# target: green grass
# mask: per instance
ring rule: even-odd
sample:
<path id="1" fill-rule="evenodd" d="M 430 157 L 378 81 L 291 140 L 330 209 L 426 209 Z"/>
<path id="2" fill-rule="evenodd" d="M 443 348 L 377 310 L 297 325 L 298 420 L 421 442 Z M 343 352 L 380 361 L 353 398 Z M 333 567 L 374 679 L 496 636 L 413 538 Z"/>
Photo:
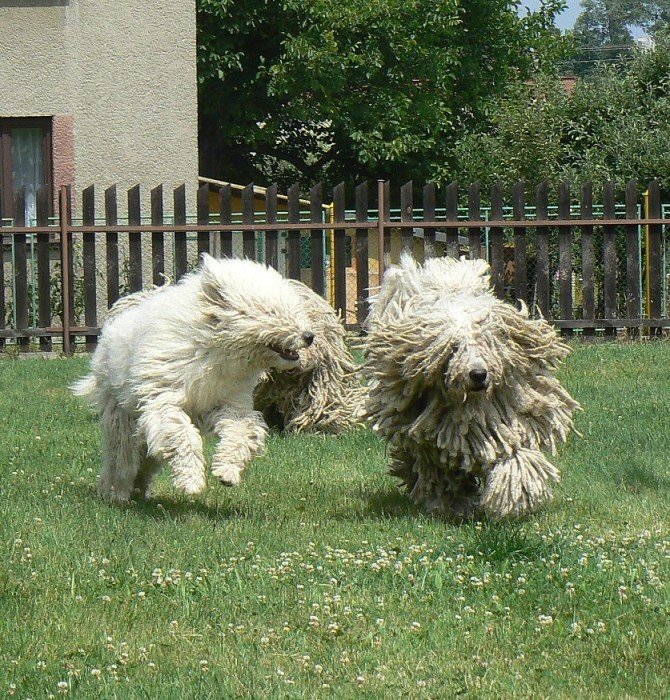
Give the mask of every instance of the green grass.
<path id="1" fill-rule="evenodd" d="M 95 491 L 100 454 L 97 420 L 65 388 L 86 369 L 87 360 L 0 360 L 0 558 L 0 696 L 105 698 L 346 697 L 477 698 L 667 698 L 670 673 L 670 604 L 667 587 L 670 570 L 669 500 L 670 480 L 670 343 L 660 343 L 576 346 L 561 374 L 586 411 L 576 419 L 583 438 L 573 437 L 557 459 L 565 477 L 550 508 L 517 523 L 450 525 L 420 513 L 386 474 L 384 446 L 367 430 L 337 438 L 272 436 L 265 456 L 253 465 L 239 489 L 224 489 L 213 481 L 204 495 L 190 500 L 175 492 L 166 473 L 159 476 L 153 501 L 120 508 L 97 499 Z"/>

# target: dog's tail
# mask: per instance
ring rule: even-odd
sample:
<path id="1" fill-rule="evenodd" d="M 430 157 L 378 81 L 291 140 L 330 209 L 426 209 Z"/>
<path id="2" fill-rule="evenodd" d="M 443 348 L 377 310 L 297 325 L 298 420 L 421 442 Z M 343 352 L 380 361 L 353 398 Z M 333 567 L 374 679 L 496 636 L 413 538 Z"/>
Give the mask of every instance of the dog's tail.
<path id="1" fill-rule="evenodd" d="M 99 387 L 95 376 L 91 373 L 72 384 L 70 388 L 74 395 L 83 397 L 87 402 L 93 406 L 97 405 L 98 393 Z"/>

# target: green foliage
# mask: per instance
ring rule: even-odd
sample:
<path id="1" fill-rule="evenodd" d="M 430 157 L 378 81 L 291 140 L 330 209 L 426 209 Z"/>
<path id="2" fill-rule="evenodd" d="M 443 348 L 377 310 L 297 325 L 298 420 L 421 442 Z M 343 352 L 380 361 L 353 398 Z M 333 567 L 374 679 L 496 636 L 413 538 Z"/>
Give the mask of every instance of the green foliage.
<path id="1" fill-rule="evenodd" d="M 450 142 L 457 130 L 480 114 L 483 103 L 491 94 L 499 94 L 513 77 L 530 75 L 534 70 L 554 61 L 565 45 L 553 26 L 553 18 L 564 4 L 558 0 L 546 0 L 539 11 L 520 18 L 514 1 L 500 0 L 349 0 L 337 4 L 324 0 L 298 0 L 239 2 L 228 0 L 198 0 L 198 32 L 202 173 L 240 181 L 273 179 L 332 182 L 369 176 L 425 179 L 433 165 L 450 158 Z"/>
<path id="2" fill-rule="evenodd" d="M 660 40 L 655 50 L 637 55 L 635 59 L 621 66 L 601 65 L 593 75 L 578 81 L 571 95 L 567 94 L 559 80 L 540 76 L 532 83 L 520 83 L 514 86 L 503 99 L 494 99 L 490 102 L 487 118 L 474 129 L 466 131 L 456 146 L 456 167 L 454 171 L 436 171 L 437 178 L 445 179 L 455 176 L 465 181 L 479 180 L 487 186 L 499 179 L 508 184 L 522 178 L 532 185 L 545 178 L 554 185 L 566 179 L 577 187 L 586 180 L 602 181 L 612 179 L 621 183 L 635 177 L 643 190 L 653 177 L 659 177 L 664 185 L 670 185 L 670 164 L 667 157 L 670 147 L 670 41 Z"/>
<path id="3" fill-rule="evenodd" d="M 582 0 L 583 11 L 577 19 L 572 33 L 577 49 L 572 61 L 568 64 L 570 71 L 578 75 L 585 75 L 594 71 L 598 61 L 606 61 L 610 62 L 629 57 L 634 47 L 633 30 L 637 29 L 643 31 L 652 37 L 660 38 L 667 30 L 670 19 L 670 0 Z"/>

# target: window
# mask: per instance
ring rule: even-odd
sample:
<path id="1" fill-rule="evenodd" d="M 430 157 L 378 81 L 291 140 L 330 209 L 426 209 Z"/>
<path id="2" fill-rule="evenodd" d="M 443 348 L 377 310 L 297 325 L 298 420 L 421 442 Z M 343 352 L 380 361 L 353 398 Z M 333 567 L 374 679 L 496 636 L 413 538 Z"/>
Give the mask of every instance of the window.
<path id="1" fill-rule="evenodd" d="M 25 217 L 26 225 L 34 225 L 36 217 L 36 194 L 40 187 L 46 185 L 49 189 L 51 202 L 53 189 L 52 178 L 51 118 L 0 118 L 0 217 L 4 219 L 13 219 L 15 215 L 14 206 L 16 195 L 21 186 L 25 188 Z"/>

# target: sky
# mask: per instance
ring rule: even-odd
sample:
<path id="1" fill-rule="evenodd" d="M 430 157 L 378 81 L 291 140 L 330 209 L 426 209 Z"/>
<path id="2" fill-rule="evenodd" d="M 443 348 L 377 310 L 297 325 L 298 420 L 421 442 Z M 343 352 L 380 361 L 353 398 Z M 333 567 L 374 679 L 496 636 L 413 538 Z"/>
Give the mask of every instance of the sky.
<path id="1" fill-rule="evenodd" d="M 556 19 L 556 26 L 563 30 L 572 29 L 576 20 L 582 9 L 580 0 L 568 0 L 567 7 Z M 522 0 L 521 4 L 521 8 L 526 7 L 532 10 L 537 9 L 540 5 L 539 0 Z"/>

